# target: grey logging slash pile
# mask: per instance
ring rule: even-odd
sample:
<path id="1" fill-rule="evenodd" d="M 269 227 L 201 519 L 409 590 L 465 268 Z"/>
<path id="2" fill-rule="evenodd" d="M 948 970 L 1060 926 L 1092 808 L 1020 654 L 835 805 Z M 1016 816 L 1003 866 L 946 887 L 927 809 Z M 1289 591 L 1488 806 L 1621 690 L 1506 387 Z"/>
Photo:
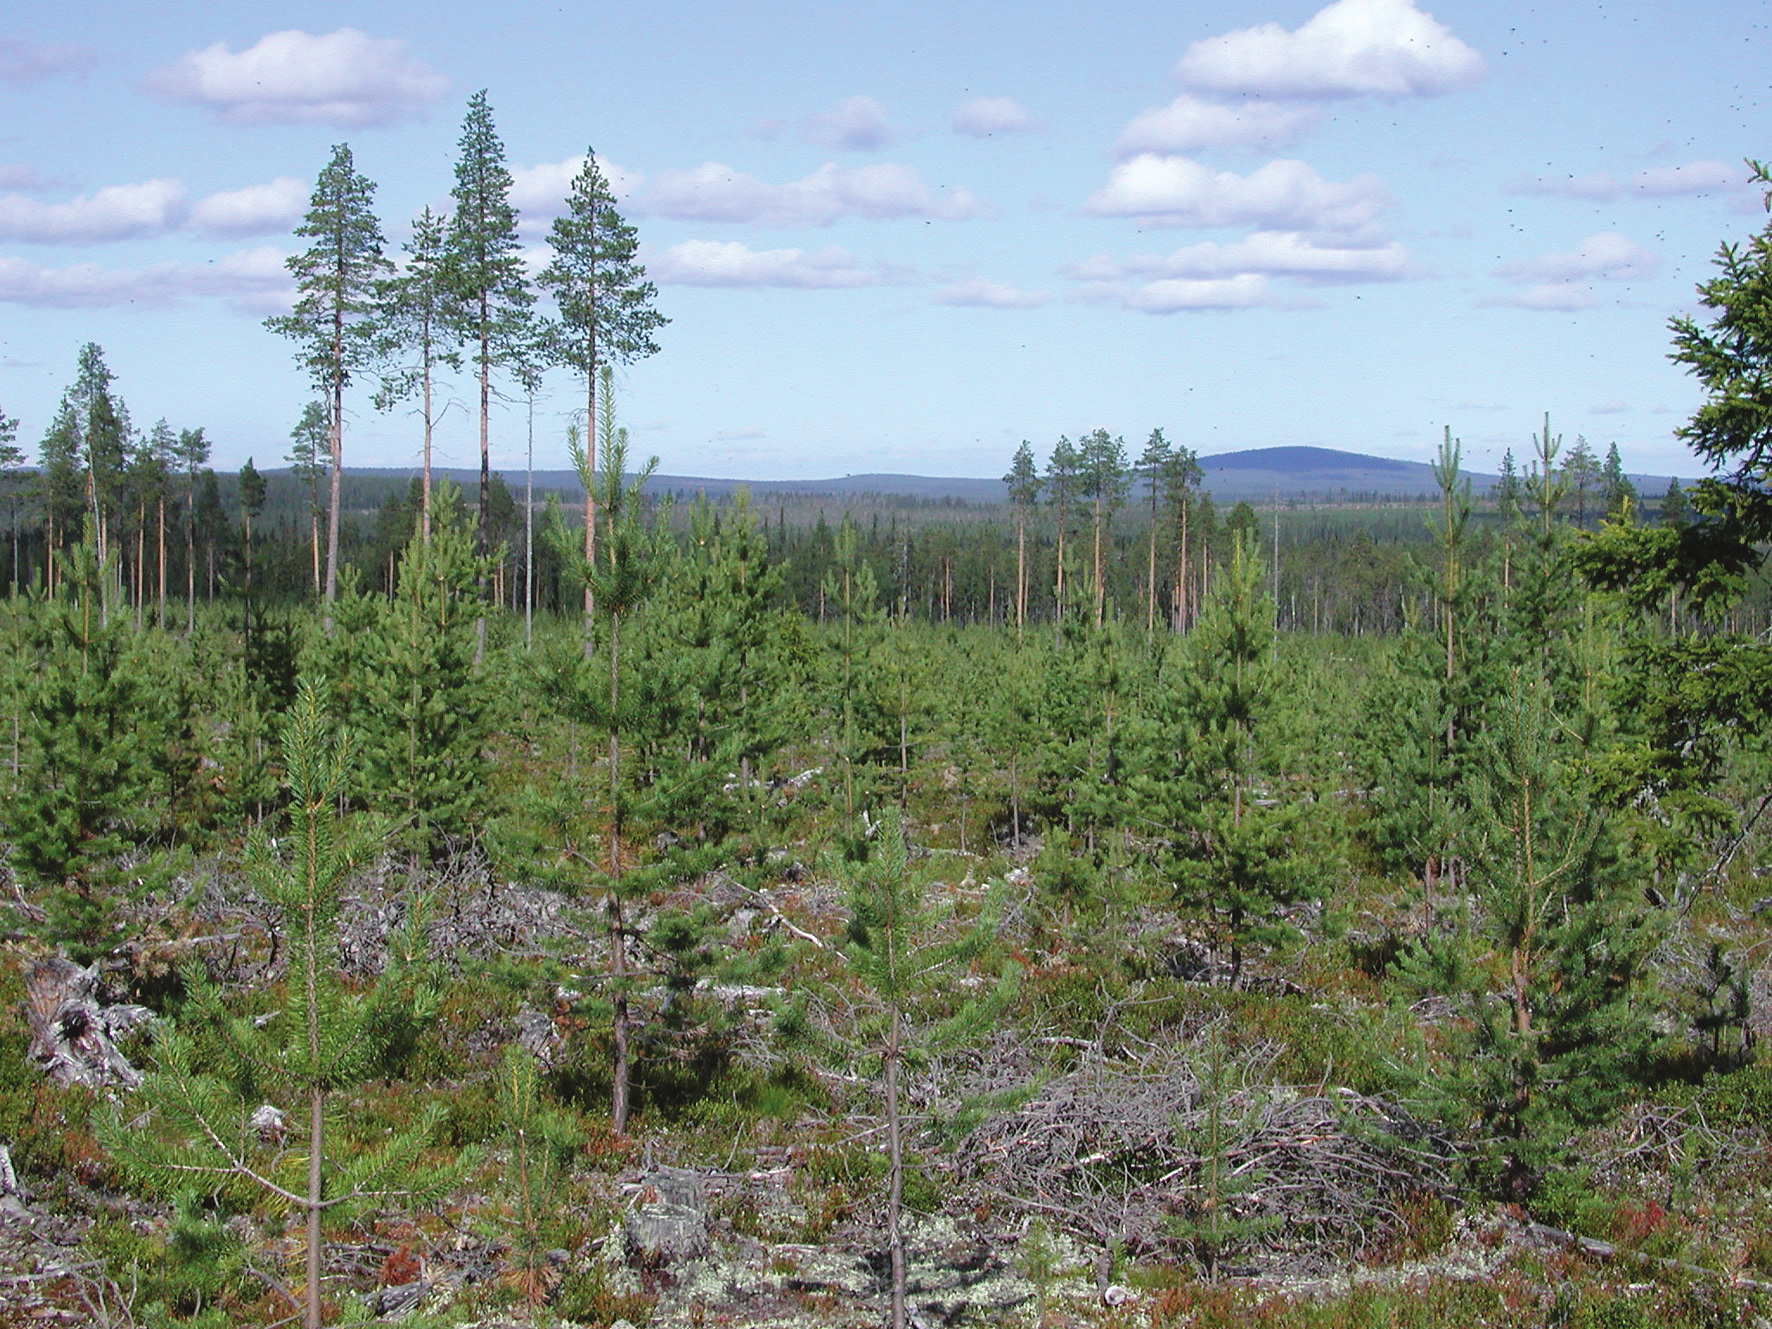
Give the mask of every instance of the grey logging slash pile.
<path id="1" fill-rule="evenodd" d="M 1206 1197 L 1212 1096 L 1198 1039 L 1162 1045 L 1124 1039 L 1132 1045 L 1107 1056 L 1098 1046 L 1066 1072 L 1045 1081 L 1015 1109 L 990 1116 L 964 1141 L 955 1170 L 994 1203 L 1039 1215 L 1102 1247 L 1146 1254 L 1176 1245 L 1174 1220 L 1197 1218 Z M 1332 1265 L 1380 1243 L 1404 1224 L 1399 1205 L 1407 1196 L 1446 1191 L 1451 1149 L 1390 1100 L 1332 1086 L 1294 1087 L 1275 1084 L 1271 1072 L 1277 1048 L 1260 1044 L 1230 1056 L 1217 1101 L 1219 1194 L 1238 1222 L 1261 1235 L 1249 1238 L 1244 1254 L 1259 1263 L 1260 1250 L 1283 1251 L 1291 1268 L 1316 1257 Z M 1031 1070 L 1032 1052 L 1005 1035 L 993 1054 L 990 1078 L 1002 1084 L 1017 1063 Z"/>

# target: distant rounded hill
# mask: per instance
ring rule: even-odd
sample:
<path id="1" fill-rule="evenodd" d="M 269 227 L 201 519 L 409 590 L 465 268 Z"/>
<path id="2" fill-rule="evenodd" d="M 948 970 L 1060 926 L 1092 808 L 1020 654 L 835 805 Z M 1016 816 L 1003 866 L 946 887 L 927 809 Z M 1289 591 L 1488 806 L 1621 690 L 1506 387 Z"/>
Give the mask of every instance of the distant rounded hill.
<path id="1" fill-rule="evenodd" d="M 1384 496 L 1419 496 L 1437 493 L 1431 465 L 1311 446 L 1281 446 L 1200 457 L 1205 486 L 1218 501 L 1288 498 L 1340 498 L 1361 495 Z M 1496 477 L 1472 475 L 1473 488 L 1486 488 Z"/>
<path id="2" fill-rule="evenodd" d="M 1300 445 L 1252 449 L 1200 457 L 1204 488 L 1219 503 L 1301 500 L 1345 501 L 1424 497 L 1438 493 L 1430 464 Z M 989 506 L 1006 502 L 1005 485 L 997 478 L 943 477 L 886 473 L 861 473 L 829 478 L 794 480 L 756 480 L 655 474 L 647 484 L 647 493 L 689 500 L 699 493 L 717 501 L 744 487 L 759 499 L 774 495 L 853 497 L 874 496 Z M 581 495 L 575 472 L 551 470 L 534 475 L 538 492 Z M 1658 496 L 1667 488 L 1668 476 L 1631 475 L 1640 493 Z M 352 476 L 403 481 L 412 471 L 351 468 Z M 1476 493 L 1486 492 L 1498 479 L 1494 474 L 1466 472 Z M 464 469 L 447 472 L 471 491 L 478 473 Z M 506 472 L 506 481 L 513 486 L 521 480 L 521 473 Z"/>
<path id="3" fill-rule="evenodd" d="M 1360 496 L 1414 497 L 1437 493 L 1430 465 L 1309 446 L 1282 446 L 1200 457 L 1204 488 L 1219 502 L 1312 498 L 1345 499 Z M 813 480 L 748 482 L 748 486 L 757 497 L 778 493 L 850 495 L 871 494 L 983 504 L 1003 503 L 1007 497 L 1001 480 L 872 473 Z M 691 496 L 699 490 L 712 498 L 729 492 L 744 482 L 693 477 L 656 476 L 652 486 L 661 491 Z M 1487 488 L 1494 476 L 1472 476 L 1475 488 Z"/>

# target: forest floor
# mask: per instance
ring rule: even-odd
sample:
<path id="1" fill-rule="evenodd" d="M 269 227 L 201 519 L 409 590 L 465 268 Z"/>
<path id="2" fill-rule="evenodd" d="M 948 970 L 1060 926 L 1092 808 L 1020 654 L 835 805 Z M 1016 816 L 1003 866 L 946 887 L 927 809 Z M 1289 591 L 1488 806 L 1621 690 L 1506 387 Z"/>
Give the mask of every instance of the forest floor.
<path id="1" fill-rule="evenodd" d="M 1771 1088 L 1638 1104 L 1580 1145 L 1589 1166 L 1535 1212 L 1471 1197 L 1449 1144 L 1412 1117 L 1378 1064 L 1402 1048 L 1395 1013 L 1347 961 L 1360 936 L 1252 968 L 1233 992 L 1212 949 L 1148 908 L 1054 922 L 1032 907 L 1038 883 L 1020 866 L 1000 926 L 1024 973 L 1016 1008 L 976 1046 L 920 1065 L 908 1086 L 917 1122 L 907 1189 L 910 1308 L 919 1326 L 1584 1326 L 1765 1324 L 1772 1310 Z M 328 1241 L 328 1288 L 335 1314 L 429 1325 L 875 1326 L 886 1310 L 880 1111 L 867 1073 L 785 1066 L 769 1024 L 781 992 L 814 976 L 796 969 L 768 982 L 640 991 L 635 1004 L 657 1072 L 626 1138 L 598 1120 L 607 1048 L 582 1002 L 606 961 L 599 903 L 463 871 L 428 884 L 427 946 L 449 974 L 437 1016 L 401 1069 L 348 1095 L 346 1114 L 379 1122 L 427 1097 L 450 1106 L 438 1151 L 480 1151 L 447 1206 L 417 1218 L 392 1209 L 363 1215 Z M 283 1324 L 294 1312 L 301 1234 L 274 1204 L 226 1196 L 199 1233 L 168 1199 L 131 1190 L 88 1130 L 97 1103 L 129 1091 L 55 1086 L 28 1057 L 23 994 L 44 949 L 20 931 L 5 940 L 0 1093 L 16 1175 L 0 1168 L 0 1325 Z M 98 1004 L 165 991 L 193 957 L 242 994 L 274 984 L 274 950 L 240 886 L 215 872 L 177 899 L 139 902 L 134 942 L 98 966 Z M 748 886 L 721 874 L 644 900 L 630 925 L 638 935 L 690 900 L 710 913 L 717 946 L 743 951 L 797 938 L 818 953 L 844 926 L 835 884 L 789 862 L 773 881 Z M 496 1090 L 500 1056 L 514 1042 L 541 1058 L 553 1099 L 579 1116 L 585 1135 L 540 1218 L 524 1224 Z M 415 904 L 414 877 L 388 865 L 357 885 L 340 939 L 346 969 L 372 974 Z M 977 901 L 984 862 L 952 855 L 945 892 L 960 907 Z M 120 1046 L 136 1065 L 152 1063 L 151 1031 Z M 692 1046 L 718 1028 L 719 1057 L 697 1061 Z M 1138 952 L 1137 965 L 1104 959 L 1112 938 Z"/>

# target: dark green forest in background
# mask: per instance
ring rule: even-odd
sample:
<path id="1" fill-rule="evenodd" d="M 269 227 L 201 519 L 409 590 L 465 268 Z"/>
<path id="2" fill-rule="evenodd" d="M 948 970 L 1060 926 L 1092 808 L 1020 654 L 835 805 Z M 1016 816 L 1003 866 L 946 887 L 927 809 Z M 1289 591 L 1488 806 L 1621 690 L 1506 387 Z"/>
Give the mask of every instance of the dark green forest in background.
<path id="1" fill-rule="evenodd" d="M 1639 496 L 1618 459 L 1530 424 L 1493 489 L 1476 495 L 1447 429 L 1427 501 L 1215 505 L 1193 454 L 1158 429 L 1130 444 L 1105 429 L 1004 458 L 1006 503 L 649 494 L 605 370 L 652 350 L 651 293 L 591 159 L 555 240 L 558 323 L 540 336 L 496 217 L 498 156 L 483 95 L 469 109 L 453 219 L 421 224 L 399 275 L 380 259 L 367 187 L 338 150 L 302 234 L 341 262 L 292 260 L 303 295 L 284 332 L 321 395 L 292 432 L 292 466 L 215 475 L 201 428 L 135 425 L 100 347 L 88 346 L 34 465 L 6 426 L 7 593 L 0 605 L 0 824 L 8 891 L 0 1032 L 0 1140 L 37 1203 L 66 1216 L 77 1252 L 32 1294 L 129 1309 L 113 1323 L 323 1321 L 437 1270 L 427 1324 L 482 1316 L 673 1323 L 689 1263 L 723 1241 L 777 1281 L 720 1312 L 881 1316 L 794 1281 L 808 1249 L 852 1246 L 899 1324 L 915 1309 L 917 1233 L 959 1222 L 1029 1289 L 987 1323 L 1734 1324 L 1772 1308 L 1772 1063 L 1765 1048 L 1772 664 L 1765 556 L 1772 518 L 1772 230 L 1722 252 L 1699 319 L 1673 320 L 1673 353 L 1706 393 L 1683 435 L 1711 478 Z M 482 465 L 475 494 L 426 469 L 406 486 L 342 467 L 343 391 L 360 378 L 428 402 L 432 354 L 530 385 L 550 366 L 583 375 L 587 422 L 567 439 L 581 484 L 525 505 L 523 485 Z M 694 1254 L 653 1245 L 633 1221 L 659 1163 L 726 1179 Z M 151 1016 L 116 1051 L 146 1072 L 56 1083 L 42 1073 L 109 1005 Z M 1421 1281 L 1288 1299 L 1264 1278 L 1414 1263 Z M 1569 1247 L 1506 1247 L 1477 1279 L 1446 1272 L 1453 1250 L 1500 1248 L 1535 1222 Z M 42 983 L 76 965 L 96 1006 L 45 1018 Z M 447 343 L 430 344 L 428 298 L 447 302 Z"/>

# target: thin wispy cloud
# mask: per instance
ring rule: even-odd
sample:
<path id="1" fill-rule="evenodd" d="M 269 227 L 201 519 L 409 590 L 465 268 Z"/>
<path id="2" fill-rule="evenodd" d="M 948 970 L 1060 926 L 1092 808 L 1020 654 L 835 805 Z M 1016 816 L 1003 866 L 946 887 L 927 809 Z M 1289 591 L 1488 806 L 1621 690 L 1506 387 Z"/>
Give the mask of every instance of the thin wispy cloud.
<path id="1" fill-rule="evenodd" d="M 96 59 L 89 47 L 68 43 L 37 43 L 14 38 L 0 38 L 0 83 L 20 86 L 32 84 L 58 75 L 83 73 L 95 65 Z"/>
<path id="2" fill-rule="evenodd" d="M 1479 303 L 1514 306 L 1535 311 L 1570 312 L 1594 308 L 1601 302 L 1593 282 L 1626 282 L 1654 277 L 1659 268 L 1659 256 L 1614 231 L 1587 236 L 1574 250 L 1509 262 L 1494 268 L 1493 274 L 1525 289 L 1510 295 L 1488 297 Z"/>
<path id="3" fill-rule="evenodd" d="M 221 41 L 184 55 L 173 65 L 150 74 L 147 86 L 165 100 L 206 107 L 227 123 L 239 125 L 312 124 L 356 128 L 386 124 L 423 113 L 447 92 L 447 79 L 407 53 L 404 41 L 374 37 L 348 26 L 322 36 L 291 29 L 270 34 L 238 53 Z"/>
<path id="4" fill-rule="evenodd" d="M 68 309 L 119 308 L 165 309 L 199 298 L 221 299 L 233 311 L 254 317 L 288 311 L 295 291 L 282 253 L 269 247 L 231 253 L 205 265 L 168 262 L 132 269 L 108 268 L 92 262 L 52 268 L 12 257 L 0 256 L 0 302 L 36 308 Z"/>
<path id="5" fill-rule="evenodd" d="M 1620 280 L 1652 277 L 1660 266 L 1657 255 L 1631 241 L 1620 232 L 1610 231 L 1588 236 L 1571 251 L 1504 263 L 1495 269 L 1493 274 L 1518 282 L 1541 282 L 1595 279 Z"/>
<path id="6" fill-rule="evenodd" d="M 882 164 L 850 168 L 827 164 L 801 180 L 774 186 L 720 163 L 707 162 L 691 171 L 659 171 L 636 201 L 637 210 L 674 219 L 779 226 L 826 226 L 846 218 L 881 220 L 916 218 L 955 220 L 978 216 L 984 208 L 967 190 L 955 188 L 940 196 L 926 186 L 914 169 L 904 165 Z"/>
<path id="7" fill-rule="evenodd" d="M 1409 0 L 1335 0 L 1294 31 L 1271 22 L 1195 42 L 1176 65 L 1176 75 L 1185 87 L 1198 91 L 1266 97 L 1316 99 L 1370 96 L 1388 98 L 1443 94 L 1470 86 L 1486 72 L 1482 56 Z"/>
<path id="8" fill-rule="evenodd" d="M 1030 111 L 1012 98 L 1005 96 L 980 96 L 967 101 L 955 109 L 951 127 L 956 133 L 979 138 L 1031 130 L 1037 127 L 1037 120 Z"/>
<path id="9" fill-rule="evenodd" d="M 873 97 L 858 95 L 845 99 L 833 112 L 817 114 L 808 118 L 803 134 L 806 140 L 829 149 L 851 151 L 873 150 L 889 146 L 897 137 L 888 122 L 886 107 Z"/>
<path id="10" fill-rule="evenodd" d="M 1001 309 L 1031 309 L 1049 304 L 1053 297 L 1046 292 L 1020 290 L 1007 283 L 981 277 L 974 277 L 964 281 L 939 288 L 930 296 L 933 302 L 949 306 Z"/>
<path id="11" fill-rule="evenodd" d="M 1260 307 L 1274 302 L 1266 277 L 1256 274 L 1242 274 L 1235 277 L 1222 279 L 1171 278 L 1158 280 L 1119 290 L 1114 297 L 1121 306 L 1133 311 L 1154 314 L 1167 314 L 1198 311 L 1230 311 Z"/>
<path id="12" fill-rule="evenodd" d="M 1220 279 L 1244 275 L 1281 277 L 1309 284 L 1345 284 L 1401 281 L 1422 275 L 1403 245 L 1393 240 L 1377 245 L 1325 244 L 1299 233 L 1263 231 L 1233 243 L 1204 242 L 1180 248 L 1167 255 L 1135 255 L 1120 259 L 1098 256 L 1069 268 L 1065 275 L 1081 281 L 1116 281 L 1131 277 L 1146 279 Z"/>
<path id="13" fill-rule="evenodd" d="M 0 189 L 11 191 L 37 191 L 49 188 L 49 183 L 43 179 L 34 165 L 23 163 L 0 164 Z"/>
<path id="14" fill-rule="evenodd" d="M 1648 168 L 1623 179 L 1606 173 L 1572 174 L 1542 174 L 1516 177 L 1504 187 L 1510 194 L 1565 197 L 1574 199 L 1600 201 L 1632 197 L 1654 198 L 1706 195 L 1739 191 L 1748 183 L 1748 174 L 1743 166 L 1715 160 L 1696 160 L 1685 163 Z"/>

